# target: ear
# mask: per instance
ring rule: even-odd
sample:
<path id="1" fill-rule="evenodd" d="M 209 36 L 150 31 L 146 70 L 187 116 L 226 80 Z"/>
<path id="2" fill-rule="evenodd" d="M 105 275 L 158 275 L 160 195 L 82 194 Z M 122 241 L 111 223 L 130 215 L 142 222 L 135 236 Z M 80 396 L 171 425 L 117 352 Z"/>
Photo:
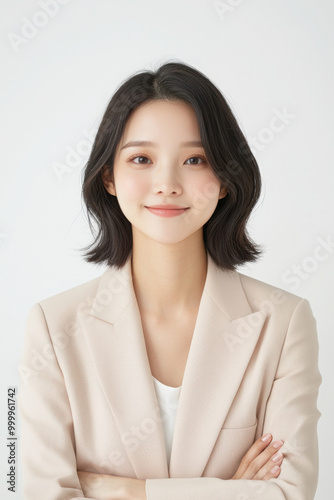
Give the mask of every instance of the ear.
<path id="1" fill-rule="evenodd" d="M 110 174 L 109 169 L 107 165 L 104 165 L 101 172 L 102 180 L 105 188 L 108 192 L 110 194 L 116 196 L 116 191 L 114 183 L 112 174 Z"/>
<path id="2" fill-rule="evenodd" d="M 225 197 L 226 197 L 227 193 L 228 195 L 226 187 L 222 185 L 220 191 L 219 195 L 219 199 L 221 199 Z"/>

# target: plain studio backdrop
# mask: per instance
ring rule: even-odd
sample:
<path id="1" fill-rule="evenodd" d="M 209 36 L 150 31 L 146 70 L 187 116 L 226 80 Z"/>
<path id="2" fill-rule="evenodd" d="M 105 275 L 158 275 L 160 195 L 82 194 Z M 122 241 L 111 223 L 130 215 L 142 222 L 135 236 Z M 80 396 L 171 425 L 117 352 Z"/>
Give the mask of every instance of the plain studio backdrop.
<path id="1" fill-rule="evenodd" d="M 22 499 L 21 468 L 16 464 L 16 493 L 8 492 L 6 483 L 9 470 L 7 439 L 7 389 L 18 386 L 17 368 L 28 311 L 35 302 L 100 275 L 105 268 L 85 263 L 78 250 L 92 240 L 81 202 L 81 176 L 99 123 L 108 101 L 120 83 L 138 70 L 155 69 L 164 62 L 179 61 L 193 65 L 209 77 L 221 90 L 232 108 L 260 166 L 264 184 L 261 199 L 249 222 L 250 235 L 265 248 L 262 258 L 255 264 L 239 267 L 239 271 L 309 299 L 317 321 L 320 349 L 320 369 L 323 379 L 318 404 L 322 415 L 319 421 L 320 473 L 316 500 L 327 500 L 332 496 L 333 390 L 333 334 L 334 257 L 332 135 L 333 112 L 333 3 L 328 0 L 230 0 L 222 1 L 200 0 L 122 0 L 19 0 L 8 2 L 2 0 L 1 21 L 2 77 L 1 81 L 2 123 L 0 248 L 1 260 L 1 447 L 1 498 Z M 20 430 L 17 426 L 17 455 L 20 449 Z"/>

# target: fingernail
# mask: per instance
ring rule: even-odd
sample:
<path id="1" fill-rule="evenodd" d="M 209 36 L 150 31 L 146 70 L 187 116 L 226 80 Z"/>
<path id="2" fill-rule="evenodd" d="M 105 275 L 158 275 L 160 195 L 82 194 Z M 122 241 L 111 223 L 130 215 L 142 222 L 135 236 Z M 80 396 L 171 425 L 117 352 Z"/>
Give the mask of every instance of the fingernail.
<path id="1" fill-rule="evenodd" d="M 276 453 L 272 458 L 272 461 L 277 461 L 283 457 L 281 456 L 283 456 L 281 452 Z"/>
<path id="2" fill-rule="evenodd" d="M 280 440 L 275 442 L 271 445 L 275 448 L 278 448 L 284 444 L 283 441 Z"/>
<path id="3" fill-rule="evenodd" d="M 271 436 L 268 432 L 267 434 L 266 434 L 260 439 L 264 442 L 265 442 L 269 440 Z"/>
<path id="4" fill-rule="evenodd" d="M 276 473 L 279 469 L 280 467 L 276 465 L 271 469 L 272 474 L 273 473 Z"/>

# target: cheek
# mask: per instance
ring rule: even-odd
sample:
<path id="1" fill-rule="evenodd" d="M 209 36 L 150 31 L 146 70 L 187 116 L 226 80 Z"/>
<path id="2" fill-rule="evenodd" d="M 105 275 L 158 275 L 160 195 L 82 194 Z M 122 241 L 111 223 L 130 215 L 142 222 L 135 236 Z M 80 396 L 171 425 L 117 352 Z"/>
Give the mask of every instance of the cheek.
<path id="1" fill-rule="evenodd" d="M 135 200 L 141 197 L 142 194 L 146 191 L 147 185 L 144 178 L 141 176 L 129 175 L 131 176 L 121 176 L 117 179 L 116 188 L 119 198 L 133 202 Z M 117 191 L 117 185 L 121 186 Z"/>
<path id="2" fill-rule="evenodd" d="M 216 206 L 218 199 L 220 191 L 220 181 L 211 173 L 202 173 L 204 174 L 197 177 L 195 182 L 192 182 L 190 188 L 190 192 L 194 202 L 200 204 L 202 210 L 208 207 Z"/>

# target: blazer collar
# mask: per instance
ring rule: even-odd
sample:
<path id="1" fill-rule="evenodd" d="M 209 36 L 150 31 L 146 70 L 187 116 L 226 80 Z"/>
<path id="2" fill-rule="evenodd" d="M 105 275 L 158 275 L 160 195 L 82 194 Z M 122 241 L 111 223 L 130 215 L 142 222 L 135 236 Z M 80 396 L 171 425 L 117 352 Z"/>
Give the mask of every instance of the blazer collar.
<path id="1" fill-rule="evenodd" d="M 207 274 L 184 374 L 175 424 L 170 463 L 168 470 L 162 425 L 152 376 L 147 355 L 140 314 L 132 282 L 131 254 L 122 268 L 108 268 L 101 277 L 93 304 L 87 316 L 82 311 L 78 314 L 98 378 L 123 442 L 127 456 L 138 478 L 189 477 L 201 477 L 240 384 L 264 324 L 265 316 L 261 311 L 253 312 L 245 295 L 238 272 L 219 270 L 208 253 Z"/>

